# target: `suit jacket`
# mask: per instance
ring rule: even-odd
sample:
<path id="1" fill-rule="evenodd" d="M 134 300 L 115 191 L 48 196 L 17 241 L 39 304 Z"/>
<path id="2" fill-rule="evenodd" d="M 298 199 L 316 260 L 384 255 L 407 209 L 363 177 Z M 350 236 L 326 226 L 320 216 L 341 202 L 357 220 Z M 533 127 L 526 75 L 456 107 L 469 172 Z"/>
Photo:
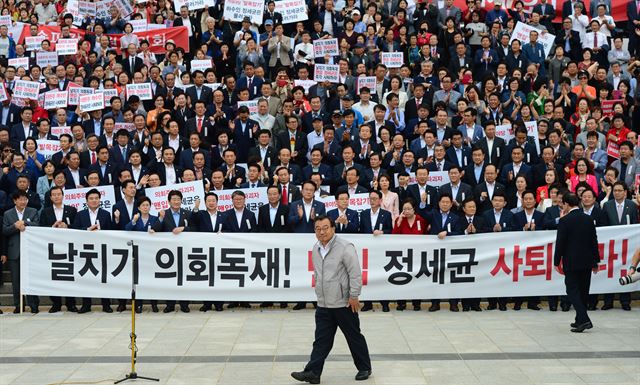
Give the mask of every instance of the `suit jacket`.
<path id="1" fill-rule="evenodd" d="M 639 15 L 637 10 L 636 3 L 633 1 L 629 1 L 627 2 L 626 11 L 628 21 L 639 20 L 640 15 Z M 631 32 L 635 32 L 635 24 L 632 22 L 628 22 L 627 25 L 627 30 Z"/>
<path id="2" fill-rule="evenodd" d="M 320 215 L 325 215 L 326 212 L 325 205 L 321 202 L 314 199 L 312 202 L 312 208 L 315 216 L 313 217 L 309 216 L 309 220 L 307 220 L 307 214 L 305 210 L 304 204 L 302 199 L 290 203 L 289 208 L 289 222 L 292 232 L 297 233 L 314 233 L 314 218 Z M 298 207 L 302 207 L 303 213 L 302 219 L 298 215 Z"/>
<path id="3" fill-rule="evenodd" d="M 100 185 L 105 185 L 112 184 L 117 178 L 118 169 L 116 165 L 108 161 L 105 168 L 104 174 L 101 169 L 99 162 L 97 162 L 89 167 L 89 171 L 95 170 L 98 171 L 100 179 Z"/>
<path id="4" fill-rule="evenodd" d="M 458 215 L 451 211 L 449 212 L 444 225 L 442 222 L 442 212 L 438 209 L 433 209 L 427 219 L 430 226 L 429 234 L 436 235 L 443 231 L 447 231 L 447 235 L 458 235 L 462 234 L 464 230 L 462 227 L 463 223 Z"/>
<path id="5" fill-rule="evenodd" d="M 166 168 L 164 163 L 157 163 L 155 167 L 154 166 L 154 171 L 159 175 L 161 182 L 162 185 L 166 185 L 167 181 Z M 178 166 L 175 164 L 173 164 L 174 169 L 176 176 L 176 183 L 180 183 L 181 182 L 182 174 L 182 168 Z"/>
<path id="6" fill-rule="evenodd" d="M 283 35 L 282 41 L 280 45 L 280 50 L 279 54 L 281 63 L 284 67 L 291 65 L 291 60 L 288 52 L 292 49 L 289 37 Z M 269 61 L 269 67 L 273 67 L 276 65 L 278 53 L 277 52 L 277 36 L 274 35 L 269 41 L 267 45 L 267 49 L 271 55 Z M 334 31 L 335 34 L 335 28 Z"/>
<path id="7" fill-rule="evenodd" d="M 189 17 L 189 20 L 191 25 L 192 35 L 191 40 L 192 38 L 194 42 L 195 41 L 199 38 L 201 23 L 200 25 L 200 21 L 193 17 Z M 184 25 L 182 19 L 179 14 L 177 14 L 173 22 L 173 26 L 175 27 L 182 26 Z"/>
<path id="8" fill-rule="evenodd" d="M 256 76 L 253 77 L 252 82 L 251 88 L 248 88 L 248 79 L 246 76 L 242 76 L 237 80 L 236 89 L 243 89 L 247 88 L 249 91 L 249 99 L 254 99 L 258 97 L 262 96 L 261 91 L 261 87 L 264 82 L 263 79 Z"/>
<path id="9" fill-rule="evenodd" d="M 473 190 L 471 186 L 463 182 L 460 182 L 456 196 L 452 198 L 459 203 L 461 203 L 465 200 L 473 197 Z M 448 194 L 452 195 L 452 187 L 450 182 L 441 186 L 438 190 L 439 194 Z"/>
<path id="10" fill-rule="evenodd" d="M 359 184 L 358 184 L 355 190 L 355 194 L 368 193 L 369 191 L 368 189 Z M 349 186 L 345 184 L 338 186 L 337 190 L 336 188 L 336 193 L 348 192 L 349 188 Z"/>
<path id="11" fill-rule="evenodd" d="M 411 197 L 416 203 L 418 207 L 418 212 L 420 216 L 426 219 L 428 218 L 428 213 L 437 205 L 439 194 L 438 190 L 434 187 L 427 184 L 425 187 L 425 191 L 427 194 L 427 200 L 425 203 L 425 207 L 421 208 L 421 197 L 419 185 L 417 183 L 408 186 L 406 191 L 407 193 L 407 197 Z"/>
<path id="12" fill-rule="evenodd" d="M 112 214 L 117 210 L 120 212 L 118 224 L 115 220 L 115 216 L 113 216 L 113 223 L 114 229 L 119 230 L 124 230 L 126 225 L 131 222 L 132 218 L 135 214 L 139 212 L 134 199 L 134 203 L 131 217 L 127 211 L 125 200 L 121 199 L 113 205 Z"/>
<path id="13" fill-rule="evenodd" d="M 333 179 L 333 172 L 330 166 L 324 163 L 320 163 L 318 170 L 322 177 L 323 181 L 331 182 Z M 302 171 L 304 180 L 310 180 L 311 175 L 313 171 L 313 167 L 311 165 L 307 165 Z"/>
<path id="14" fill-rule="evenodd" d="M 287 187 L 287 193 L 288 197 L 287 198 L 287 202 L 290 204 L 301 199 L 302 199 L 300 188 L 299 188 L 293 183 L 289 183 Z M 282 184 L 278 184 L 278 188 L 281 195 L 282 195 L 283 190 L 283 186 Z"/>
<path id="15" fill-rule="evenodd" d="M 528 185 L 531 185 L 531 166 L 527 165 L 526 163 L 522 162 L 519 170 L 517 174 L 514 173 L 514 167 L 513 163 L 508 163 L 504 165 L 500 171 L 500 174 L 497 180 L 508 188 L 515 188 L 515 180 L 517 176 L 523 176 L 527 179 Z M 511 181 L 508 180 L 509 173 L 513 173 L 513 177 Z"/>
<path id="16" fill-rule="evenodd" d="M 86 230 L 90 227 L 95 224 L 91 222 L 89 213 L 89 209 L 85 209 L 77 212 L 72 225 L 72 229 Z M 97 221 L 100 226 L 100 230 L 112 230 L 113 226 L 111 216 L 108 211 L 107 211 L 99 207 L 97 215 Z"/>
<path id="17" fill-rule="evenodd" d="M 225 232 L 239 233 L 240 232 L 244 233 L 249 232 L 257 232 L 257 226 L 255 214 L 249 210 L 245 208 L 243 212 L 240 226 L 238 223 L 235 211 L 233 208 L 225 212 L 223 221 L 222 230 Z"/>
<path id="18" fill-rule="evenodd" d="M 292 161 L 301 166 L 306 165 L 306 155 L 308 152 L 308 142 L 305 133 L 301 130 L 297 130 L 295 136 L 295 150 L 299 154 L 294 159 L 292 156 Z M 289 130 L 288 130 L 277 135 L 277 146 L 278 150 L 284 148 L 290 148 L 290 137 Z"/>
<path id="19" fill-rule="evenodd" d="M 19 220 L 18 217 L 17 211 L 15 207 L 4 212 L 3 219 L 3 227 L 2 232 L 5 238 L 6 252 L 8 259 L 13 260 L 18 260 L 20 256 L 20 231 L 15 227 L 15 223 Z M 26 207 L 23 214 L 23 220 L 26 226 L 39 226 L 39 218 L 38 211 L 35 209 L 30 207 Z"/>
<path id="20" fill-rule="evenodd" d="M 589 216 L 585 215 L 580 209 L 574 209 L 560 219 L 556 236 L 556 242 L 554 256 L 554 265 L 559 267 L 562 262 L 562 267 L 565 272 L 570 271 L 574 271 L 589 270 L 593 268 L 597 268 L 600 258 L 597 236 L 596 227 Z"/>
<path id="21" fill-rule="evenodd" d="M 512 227 L 514 231 L 522 231 L 527 223 L 528 223 L 525 211 L 522 210 L 513 215 L 513 220 Z M 534 209 L 533 214 L 532 220 L 535 225 L 535 230 L 544 230 L 544 214 L 539 211 Z"/>
<path id="22" fill-rule="evenodd" d="M 544 215 L 543 220 L 543 224 L 546 230 L 557 230 L 560 217 L 560 210 L 559 206 L 551 206 L 546 209 Z"/>
<path id="23" fill-rule="evenodd" d="M 630 191 L 634 191 L 635 181 L 636 174 L 640 174 L 640 164 L 636 162 L 635 158 L 631 157 L 628 161 L 625 176 L 621 180 L 625 182 Z M 611 166 L 617 169 L 620 174 L 621 170 L 621 161 L 618 159 L 611 164 Z"/>
<path id="24" fill-rule="evenodd" d="M 556 15 L 554 7 L 549 3 L 547 3 L 543 12 L 541 4 L 538 4 L 533 7 L 533 12 L 536 12 L 541 15 L 541 19 L 540 23 L 547 27 L 548 30 L 551 30 L 552 22 Z"/>
<path id="25" fill-rule="evenodd" d="M 453 73 L 459 73 L 460 69 L 462 68 L 460 64 L 460 57 L 456 54 L 458 53 L 453 53 L 455 54 L 452 54 L 450 59 L 450 63 L 448 67 L 452 72 Z M 473 60 L 471 57 L 470 51 L 468 48 L 466 54 L 465 52 L 464 61 L 464 66 L 471 68 L 472 68 L 473 64 Z"/>
<path id="26" fill-rule="evenodd" d="M 130 143 L 126 147 L 125 154 L 127 159 L 123 158 L 123 155 L 121 151 L 121 147 L 115 144 L 110 150 L 110 154 L 111 152 L 110 158 L 120 170 L 128 163 L 128 157 L 130 153 L 135 149 Z"/>
<path id="27" fill-rule="evenodd" d="M 434 157 L 434 160 L 426 165 L 429 172 L 439 171 L 437 162 Z M 454 166 L 454 164 L 445 158 L 442 162 L 442 171 L 448 171 L 450 168 Z"/>
<path id="28" fill-rule="evenodd" d="M 446 159 L 454 165 L 464 168 L 470 163 L 472 163 L 471 154 L 471 148 L 464 146 L 461 147 L 462 157 L 461 155 L 462 160 L 462 164 L 460 164 L 458 157 L 455 150 L 453 145 L 446 150 L 446 156 L 445 154 Z"/>
<path id="29" fill-rule="evenodd" d="M 477 185 L 474 191 L 474 195 L 476 202 L 478 206 L 478 212 L 484 212 L 492 208 L 491 197 L 493 196 L 489 196 L 486 181 L 482 180 L 484 181 Z M 506 189 L 505 186 L 495 181 L 494 193 L 499 192 L 506 193 Z M 485 198 L 481 197 L 483 192 L 487 193 L 487 197 Z"/>
<path id="30" fill-rule="evenodd" d="M 246 181 L 246 172 L 244 168 L 239 166 L 236 163 L 234 166 L 235 171 L 235 175 L 225 179 L 224 184 L 225 188 L 231 189 L 236 187 L 237 178 L 241 179 L 240 185 Z M 223 172 L 226 176 L 228 170 L 228 166 L 225 162 L 217 169 Z"/>
<path id="31" fill-rule="evenodd" d="M 195 101 L 204 101 L 207 105 L 212 103 L 213 99 L 213 92 L 210 88 L 203 85 L 200 91 L 200 97 L 198 98 L 195 84 L 194 86 L 188 87 L 185 91 L 185 93 L 191 102 L 191 107 L 195 106 Z"/>
<path id="32" fill-rule="evenodd" d="M 251 183 L 253 183 L 248 180 L 247 181 L 241 184 L 240 183 L 240 188 L 243 189 L 248 188 L 252 188 Z M 256 189 L 257 188 L 264 187 L 268 187 L 262 180 L 258 180 L 255 184 Z"/>
<path id="33" fill-rule="evenodd" d="M 276 160 L 277 158 L 277 154 L 276 150 L 273 146 L 269 145 L 266 151 L 265 157 L 266 158 L 262 159 L 259 144 L 249 149 L 248 154 L 248 159 L 255 158 L 260 159 L 263 163 L 265 169 L 269 170 Z"/>
<path id="34" fill-rule="evenodd" d="M 301 168 L 296 164 L 290 162 L 287 167 L 289 171 L 290 175 L 290 182 L 297 185 L 302 184 L 303 180 L 303 174 Z M 269 171 L 270 178 L 273 178 L 273 175 L 275 175 L 275 171 L 283 165 L 279 162 L 274 163 Z"/>
<path id="35" fill-rule="evenodd" d="M 135 231 L 148 232 L 150 228 L 152 229 L 155 224 L 159 222 L 159 218 L 153 215 L 149 215 L 148 221 L 144 224 L 141 218 L 137 221 L 136 221 L 135 225 L 130 221 L 129 223 L 125 224 L 124 229 L 126 231 Z"/>
<path id="36" fill-rule="evenodd" d="M 597 203 L 593 206 L 590 214 L 588 214 L 592 219 L 596 227 L 608 226 L 608 219 L 604 212 L 597 202 L 595 202 Z"/>
<path id="37" fill-rule="evenodd" d="M 476 233 L 483 233 L 492 232 L 492 228 L 489 227 L 483 215 L 477 214 L 472 217 L 472 223 L 476 229 Z M 467 228 L 469 224 L 468 219 L 464 214 L 460 214 L 460 220 L 461 224 L 460 225 L 462 233 L 466 235 Z"/>
<path id="38" fill-rule="evenodd" d="M 349 208 L 344 211 L 348 222 L 346 225 L 336 223 L 336 233 L 358 233 L 359 228 L 360 228 L 358 212 Z M 337 208 L 331 210 L 327 212 L 327 216 L 334 221 L 339 217 L 339 211 Z"/>
<path id="39" fill-rule="evenodd" d="M 20 143 L 26 139 L 26 138 L 21 120 L 15 124 L 11 127 L 10 134 L 10 141 L 15 150 L 21 150 Z M 36 136 L 37 129 L 34 123 L 30 123 L 29 136 Z"/>
<path id="40" fill-rule="evenodd" d="M 501 212 L 500 219 L 499 223 L 502 228 L 502 232 L 508 231 L 512 231 L 513 217 L 513 213 L 505 208 Z M 493 208 L 492 208 L 482 213 L 482 215 L 488 227 L 490 232 L 493 231 L 493 228 L 496 224 L 496 222 Z"/>
<path id="41" fill-rule="evenodd" d="M 193 150 L 189 147 L 181 151 L 179 161 L 181 168 L 194 168 L 193 161 Z M 210 169 L 211 163 L 211 157 L 209 151 L 203 148 L 199 148 L 199 151 L 203 152 L 205 157 L 205 167 Z M 208 178 L 211 175 L 207 175 Z"/>
<path id="42" fill-rule="evenodd" d="M 363 210 L 360 214 L 360 228 L 359 232 L 363 234 L 372 234 L 374 230 L 382 230 L 386 234 L 391 234 L 393 229 L 392 215 L 389 211 L 379 208 L 376 223 L 372 224 L 371 221 L 371 209 L 367 209 Z"/>
<path id="43" fill-rule="evenodd" d="M 179 212 L 179 219 L 177 227 L 174 220 L 171 209 L 164 210 L 164 217 L 153 225 L 153 230 L 157 232 L 172 232 L 174 228 L 179 227 L 184 227 L 184 231 L 191 231 L 193 224 L 191 220 L 192 212 L 181 208 Z"/>
<path id="44" fill-rule="evenodd" d="M 253 137 L 253 130 L 256 126 L 259 130 L 259 124 L 255 121 L 251 119 L 247 120 L 244 131 L 242 129 L 241 123 L 239 118 L 234 119 L 235 127 L 233 134 L 233 142 L 237 147 L 237 163 L 246 163 L 248 158 L 248 154 L 249 148 L 255 146 L 255 141 Z"/>
<path id="45" fill-rule="evenodd" d="M 461 9 L 455 6 L 452 6 L 449 11 L 449 16 L 451 16 L 455 18 L 456 25 L 459 25 L 461 20 L 462 14 Z M 445 20 L 447 17 L 447 11 L 446 7 L 444 7 L 439 9 L 438 14 L 438 24 L 439 24 L 441 28 L 445 25 Z"/>
<path id="46" fill-rule="evenodd" d="M 570 51 L 564 54 L 574 60 L 583 58 L 581 57 L 582 47 L 579 32 L 572 30 L 569 34 L 563 29 L 556 33 L 556 37 L 554 41 L 555 45 L 558 46 L 566 47 L 566 41 L 569 40 L 569 45 Z"/>
<path id="47" fill-rule="evenodd" d="M 8 129 L 12 128 L 15 124 L 20 123 L 21 119 L 20 117 L 21 109 L 17 106 L 11 103 L 8 107 L 6 121 L 4 127 Z M 0 106 L 0 126 L 4 120 L 4 106 Z"/>
<path id="48" fill-rule="evenodd" d="M 40 213 L 39 224 L 42 227 L 52 227 L 57 220 L 55 214 L 53 206 L 43 208 Z M 77 209 L 75 207 L 67 205 L 63 205 L 63 210 L 62 221 L 69 227 L 71 227 L 75 219 L 77 213 Z"/>
<path id="49" fill-rule="evenodd" d="M 74 189 L 78 187 L 75 184 L 70 170 L 69 167 L 65 167 L 63 170 L 66 179 L 65 188 L 66 189 Z M 86 185 L 87 170 L 85 170 L 80 168 L 78 169 L 79 179 L 79 183 L 84 186 Z"/>
<path id="50" fill-rule="evenodd" d="M 257 231 L 263 233 L 289 233 L 289 225 L 288 221 L 289 217 L 289 205 L 279 204 L 277 208 L 274 223 L 271 223 L 270 210 L 271 205 L 267 203 L 261 206 L 258 211 L 258 216 Z"/>
<path id="51" fill-rule="evenodd" d="M 219 133 L 214 126 L 207 116 L 204 116 L 202 122 L 201 130 L 199 133 L 200 138 L 203 142 L 203 147 L 207 147 L 216 142 L 217 140 L 217 134 Z M 188 138 L 191 133 L 198 132 L 197 127 L 197 118 L 195 116 L 190 118 L 184 123 L 183 130 L 181 134 L 184 138 Z"/>
<path id="52" fill-rule="evenodd" d="M 603 206 L 603 211 L 609 226 L 613 226 L 627 224 L 634 224 L 638 223 L 638 209 L 636 203 L 628 199 L 625 199 L 622 214 L 622 220 L 619 220 L 617 210 L 617 202 L 613 199 L 609 199 Z"/>
<path id="53" fill-rule="evenodd" d="M 221 231 L 222 229 L 225 218 L 225 213 L 218 211 L 216 213 L 216 221 L 215 228 L 212 227 L 211 218 L 209 212 L 205 209 L 206 210 L 193 211 L 191 214 L 191 229 L 200 232 L 211 232 L 215 233 Z"/>
<path id="54" fill-rule="evenodd" d="M 563 3 L 562 12 L 562 17 L 563 19 L 573 14 L 573 5 L 571 1 L 566 1 Z M 583 14 L 586 14 L 587 9 L 583 1 L 577 1 L 583 5 Z"/>
<path id="55" fill-rule="evenodd" d="M 138 57 L 135 57 L 134 61 L 134 65 L 132 69 L 131 66 L 131 60 L 128 56 L 126 59 L 124 57 L 121 61 L 122 67 L 123 67 L 123 71 L 127 73 L 130 77 L 132 77 L 134 73 L 141 70 L 144 65 L 144 63 L 142 59 Z"/>
<path id="56" fill-rule="evenodd" d="M 328 152 L 324 152 L 324 142 L 316 144 L 313 148 L 320 149 L 323 153 L 323 162 L 331 166 L 336 166 L 342 162 L 342 148 L 340 144 L 339 140 L 334 139 L 329 145 Z"/>

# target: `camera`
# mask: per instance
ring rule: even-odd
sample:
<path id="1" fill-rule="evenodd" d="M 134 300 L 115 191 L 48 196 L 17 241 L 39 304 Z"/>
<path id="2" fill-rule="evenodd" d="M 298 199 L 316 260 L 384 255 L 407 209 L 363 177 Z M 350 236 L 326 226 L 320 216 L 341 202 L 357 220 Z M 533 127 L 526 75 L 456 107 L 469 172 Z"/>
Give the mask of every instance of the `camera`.
<path id="1" fill-rule="evenodd" d="M 634 273 L 620 278 L 619 281 L 620 285 L 626 285 L 634 283 L 640 281 L 640 272 L 634 272 Z"/>

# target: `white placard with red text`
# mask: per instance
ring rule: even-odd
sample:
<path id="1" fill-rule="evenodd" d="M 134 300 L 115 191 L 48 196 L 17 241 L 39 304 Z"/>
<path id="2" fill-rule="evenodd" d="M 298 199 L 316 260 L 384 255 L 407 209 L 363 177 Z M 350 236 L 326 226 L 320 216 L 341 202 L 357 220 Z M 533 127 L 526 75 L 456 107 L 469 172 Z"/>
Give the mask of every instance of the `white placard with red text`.
<path id="1" fill-rule="evenodd" d="M 56 46 L 56 51 L 59 56 L 69 55 L 73 55 L 77 53 L 78 43 L 78 38 L 70 38 L 68 39 L 58 39 Z"/>
<path id="2" fill-rule="evenodd" d="M 191 73 L 196 72 L 194 71 L 199 70 L 203 72 L 207 70 L 208 69 L 212 68 L 212 61 L 210 60 L 192 60 L 191 59 L 190 64 Z"/>
<path id="3" fill-rule="evenodd" d="M 59 61 L 58 54 L 55 52 L 38 51 L 36 54 L 36 64 L 44 69 L 49 66 L 54 67 L 58 65 Z"/>
<path id="4" fill-rule="evenodd" d="M 357 87 L 356 87 L 358 96 L 360 93 L 360 89 L 364 87 L 368 88 L 370 92 L 370 94 L 376 94 L 376 77 L 374 76 L 361 76 L 357 77 Z"/>
<path id="5" fill-rule="evenodd" d="M 195 204 L 196 199 L 202 200 L 200 208 L 205 210 L 203 198 L 205 196 L 203 182 L 197 179 L 196 181 L 180 183 L 166 186 L 153 187 L 145 189 L 145 195 L 150 198 L 152 204 L 150 214 L 157 215 L 158 211 L 169 209 L 168 195 L 171 190 L 178 190 L 183 194 L 182 208 L 192 210 Z"/>
<path id="6" fill-rule="evenodd" d="M 51 109 L 63 108 L 67 107 L 68 101 L 68 90 L 60 91 L 52 90 L 44 93 L 44 109 L 48 110 Z"/>
<path id="7" fill-rule="evenodd" d="M 47 38 L 44 36 L 39 35 L 37 36 L 26 36 L 25 39 L 25 49 L 28 51 L 39 51 L 41 48 L 41 43 Z"/>
<path id="8" fill-rule="evenodd" d="M 334 83 L 339 83 L 339 65 L 315 64 L 314 69 L 314 81 L 319 82 L 328 81 Z"/>
<path id="9" fill-rule="evenodd" d="M 115 190 L 112 184 L 94 187 L 87 187 L 72 189 L 65 189 L 63 201 L 65 205 L 69 205 L 74 207 L 79 211 L 87 208 L 86 205 L 86 193 L 90 190 L 96 188 L 101 194 L 100 208 L 104 209 L 111 213 L 113 205 L 116 203 Z M 82 185 L 86 185 L 86 181 L 80 181 Z"/>
<path id="10" fill-rule="evenodd" d="M 8 65 L 17 68 L 23 68 L 26 70 L 30 69 L 29 68 L 29 57 L 20 57 L 22 58 L 18 58 L 8 59 Z"/>
<path id="11" fill-rule="evenodd" d="M 381 52 L 381 63 L 390 68 L 399 68 L 403 65 L 404 61 L 404 56 L 402 52 Z"/>
<path id="12" fill-rule="evenodd" d="M 259 208 L 263 205 L 268 204 L 267 189 L 266 187 L 258 187 L 260 188 L 232 189 L 224 190 L 215 192 L 218 196 L 218 210 L 223 211 L 233 210 L 232 193 L 238 190 L 245 192 L 245 207 L 254 213 L 257 217 Z"/>
<path id="13" fill-rule="evenodd" d="M 79 101 L 79 105 L 80 111 L 85 112 L 95 111 L 104 109 L 104 97 L 101 92 L 97 92 L 90 95 L 86 95 L 80 96 Z"/>
<path id="14" fill-rule="evenodd" d="M 275 12 L 282 14 L 282 24 L 287 24 L 302 21 L 308 20 L 307 8 L 305 0 L 282 0 L 275 2 Z"/>
<path id="15" fill-rule="evenodd" d="M 318 58 L 322 58 L 326 55 L 333 56 L 337 56 L 339 53 L 339 48 L 337 38 L 331 39 L 318 39 L 313 42 L 314 53 L 314 57 Z"/>
<path id="16" fill-rule="evenodd" d="M 150 100 L 153 98 L 151 84 L 149 83 L 140 83 L 136 84 L 126 84 L 126 90 L 127 100 L 131 96 L 136 95 L 142 100 Z"/>
<path id="17" fill-rule="evenodd" d="M 16 80 L 13 91 L 13 97 L 18 98 L 31 99 L 36 100 L 38 97 L 40 89 L 40 83 L 31 81 L 20 80 Z"/>

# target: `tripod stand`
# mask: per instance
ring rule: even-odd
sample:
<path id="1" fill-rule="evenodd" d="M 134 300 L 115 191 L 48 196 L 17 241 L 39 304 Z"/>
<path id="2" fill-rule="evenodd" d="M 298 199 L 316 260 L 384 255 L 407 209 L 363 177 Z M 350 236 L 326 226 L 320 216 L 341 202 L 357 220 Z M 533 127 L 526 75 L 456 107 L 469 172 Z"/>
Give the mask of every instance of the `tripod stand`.
<path id="1" fill-rule="evenodd" d="M 137 246 L 134 245 L 133 241 L 129 241 L 127 245 L 132 247 L 132 280 L 131 303 L 131 323 L 132 327 L 130 336 L 131 340 L 130 344 L 131 354 L 131 372 L 121 379 L 113 383 L 116 384 L 129 380 L 140 379 L 159 382 L 159 379 L 149 377 L 141 376 L 136 372 L 135 368 L 137 357 L 137 347 L 136 340 L 137 336 L 135 332 L 135 318 L 136 296 L 136 282 L 135 278 L 137 262 L 137 251 L 136 253 Z"/>

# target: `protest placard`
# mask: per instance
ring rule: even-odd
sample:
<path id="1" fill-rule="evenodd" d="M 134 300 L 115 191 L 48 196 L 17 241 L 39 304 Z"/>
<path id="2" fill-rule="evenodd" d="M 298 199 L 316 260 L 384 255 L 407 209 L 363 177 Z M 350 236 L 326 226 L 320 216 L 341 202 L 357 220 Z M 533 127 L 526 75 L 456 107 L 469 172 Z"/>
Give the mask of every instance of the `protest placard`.
<path id="1" fill-rule="evenodd" d="M 316 64 L 314 67 L 314 80 L 317 82 L 328 81 L 334 83 L 339 83 L 339 65 Z"/>
<path id="2" fill-rule="evenodd" d="M 504 124 L 506 125 L 502 125 L 496 126 L 496 130 L 495 135 L 503 139 L 508 143 L 514 136 L 513 130 L 511 125 L 509 124 Z"/>
<path id="3" fill-rule="evenodd" d="M 94 2 L 80 0 L 79 2 L 78 0 L 78 13 L 79 13 L 81 17 L 94 16 L 96 15 L 96 3 L 92 3 Z"/>
<path id="4" fill-rule="evenodd" d="M 52 90 L 44 93 L 44 109 L 48 110 L 52 109 L 63 108 L 67 107 L 68 101 L 68 90 L 60 91 Z"/>
<path id="5" fill-rule="evenodd" d="M 381 63 L 390 68 L 400 68 L 404 62 L 404 57 L 402 52 L 381 52 Z"/>
<path id="6" fill-rule="evenodd" d="M 181 192 L 183 197 L 182 202 L 182 209 L 192 210 L 197 199 L 203 201 L 204 195 L 204 187 L 202 181 L 196 179 L 196 181 L 180 183 L 167 186 L 154 187 L 145 189 L 145 194 L 151 201 L 151 214 L 156 215 L 161 210 L 165 210 L 169 208 L 168 195 L 170 191 L 177 190 Z M 204 209 L 204 202 L 201 202 L 200 209 Z"/>
<path id="7" fill-rule="evenodd" d="M 20 80 L 16 80 L 15 85 L 13 91 L 13 96 L 17 98 L 31 99 L 36 100 L 38 96 L 40 88 L 40 83 L 31 81 Z"/>
<path id="8" fill-rule="evenodd" d="M 133 27 L 133 31 L 134 33 L 139 32 L 144 32 L 148 30 L 148 21 L 145 19 L 140 19 L 136 20 L 132 20 L 128 21 L 132 26 Z"/>
<path id="9" fill-rule="evenodd" d="M 621 103 L 624 101 L 621 99 L 615 99 L 611 100 L 604 100 L 601 102 L 602 114 L 605 117 L 612 117 L 613 115 L 613 106 L 617 103 Z"/>
<path id="10" fill-rule="evenodd" d="M 109 17 L 109 9 L 112 3 L 112 0 L 104 0 L 96 2 L 96 17 L 97 19 L 101 19 L 103 20 Z"/>
<path id="11" fill-rule="evenodd" d="M 70 38 L 68 39 L 59 39 L 56 44 L 56 51 L 59 56 L 69 55 L 73 55 L 77 53 L 78 43 L 78 38 Z"/>
<path id="12" fill-rule="evenodd" d="M 253 188 L 239 189 L 245 193 L 245 207 L 254 213 L 257 219 L 259 207 L 263 205 L 268 204 L 267 189 L 266 187 L 261 187 L 257 188 Z M 229 210 L 233 210 L 232 195 L 234 191 L 239 190 L 237 189 L 230 189 L 228 190 L 216 191 L 218 198 L 218 210 L 222 212 Z"/>
<path id="13" fill-rule="evenodd" d="M 130 132 L 132 132 L 136 130 L 134 123 L 125 123 L 121 122 L 123 123 L 115 123 L 114 128 L 114 132 L 116 132 L 121 129 L 124 129 Z"/>
<path id="14" fill-rule="evenodd" d="M 257 100 L 243 101 L 238 101 L 237 103 L 237 107 L 246 106 L 249 108 L 249 113 L 252 114 L 256 114 L 258 111 L 258 102 L 259 100 L 255 99 Z"/>
<path id="15" fill-rule="evenodd" d="M 28 51 L 39 51 L 41 48 L 41 43 L 46 39 L 45 36 L 37 35 L 39 36 L 26 36 L 25 39 L 25 49 Z"/>
<path id="16" fill-rule="evenodd" d="M 57 66 L 59 61 L 57 52 L 38 51 L 36 54 L 36 64 L 44 69 L 49 66 L 53 67 Z"/>
<path id="17" fill-rule="evenodd" d="M 71 189 L 64 189 L 64 198 L 63 200 L 65 205 L 69 205 L 75 208 L 79 211 L 87 208 L 86 203 L 86 195 L 88 191 L 95 188 L 101 193 L 100 204 L 100 208 L 106 210 L 111 214 L 113 206 L 116 202 L 114 186 L 110 184 L 93 187 Z M 87 182 L 83 180 L 80 183 L 84 184 Z"/>
<path id="18" fill-rule="evenodd" d="M 50 130 L 51 135 L 53 135 L 59 138 L 62 134 L 67 134 L 71 135 L 72 134 L 70 126 L 52 126 L 51 125 Z"/>
<path id="19" fill-rule="evenodd" d="M 79 100 L 80 96 L 93 94 L 96 91 L 92 88 L 88 87 L 82 87 L 75 83 L 70 82 L 67 88 L 69 93 L 68 105 L 75 106 L 79 104 Z"/>
<path id="20" fill-rule="evenodd" d="M 126 17 L 132 14 L 133 12 L 133 8 L 129 0 L 113 0 L 112 3 L 114 5 L 119 9 L 122 17 Z"/>
<path id="21" fill-rule="evenodd" d="M 109 107 L 111 106 L 111 102 L 110 101 L 112 97 L 117 96 L 118 96 L 118 92 L 117 89 L 113 88 L 111 89 L 106 89 L 100 90 L 103 94 L 105 102 L 105 107 Z"/>
<path id="22" fill-rule="evenodd" d="M 302 21 L 308 20 L 307 8 L 306 5 L 305 0 L 284 0 L 280 1 L 275 1 L 275 12 L 282 14 L 282 24 L 287 24 Z"/>
<path id="23" fill-rule="evenodd" d="M 198 70 L 205 72 L 204 71 L 210 68 L 212 68 L 212 61 L 210 60 L 191 60 L 190 63 L 190 72 L 192 73 Z"/>
<path id="24" fill-rule="evenodd" d="M 551 50 L 554 45 L 555 35 L 549 33 L 530 25 L 518 21 L 510 37 L 509 46 L 511 43 L 514 39 L 518 39 L 521 43 L 523 45 L 530 42 L 530 31 L 538 31 L 538 38 L 537 42 L 544 47 L 544 57 L 549 56 Z"/>
<path id="25" fill-rule="evenodd" d="M 30 69 L 29 68 L 29 58 L 27 57 L 23 57 L 19 58 L 16 58 L 8 59 L 8 65 L 16 68 L 23 68 L 26 70 Z"/>
<path id="26" fill-rule="evenodd" d="M 152 89 L 150 83 L 139 83 L 135 84 L 126 84 L 126 92 L 127 100 L 131 95 L 136 95 L 142 100 L 152 100 Z"/>
<path id="27" fill-rule="evenodd" d="M 242 21 L 244 17 L 250 17 L 252 24 L 261 25 L 263 20 L 264 5 L 264 1 L 260 0 L 226 0 L 224 3 L 224 10 L 223 15 L 225 20 L 232 21 Z"/>
<path id="28" fill-rule="evenodd" d="M 0 102 L 7 100 L 8 98 L 4 84 L 0 82 Z"/>
<path id="29" fill-rule="evenodd" d="M 4 25 L 7 26 L 11 26 L 12 24 L 12 20 L 11 15 L 3 15 L 1 16 L 0 17 L 0 26 Z"/>
<path id="30" fill-rule="evenodd" d="M 317 81 L 313 80 L 307 80 L 295 79 L 294 82 L 294 86 L 300 86 L 304 88 L 305 92 L 305 94 L 308 94 L 309 90 L 312 86 L 317 84 Z"/>
<path id="31" fill-rule="evenodd" d="M 92 94 L 80 96 L 79 101 L 79 107 L 82 112 L 87 112 L 104 109 L 104 98 L 102 92 L 97 92 Z"/>
<path id="32" fill-rule="evenodd" d="M 617 142 L 609 141 L 607 147 L 607 154 L 608 156 L 616 159 L 620 159 L 620 148 Z"/>
<path id="33" fill-rule="evenodd" d="M 367 87 L 370 91 L 371 95 L 376 93 L 376 77 L 374 76 L 360 76 L 358 77 L 357 78 L 357 85 L 356 87 L 358 96 L 360 93 L 360 89 L 364 88 L 362 87 Z"/>
<path id="34" fill-rule="evenodd" d="M 313 41 L 314 53 L 315 58 L 321 58 L 327 55 L 331 56 L 335 56 L 339 54 L 339 49 L 338 42 L 336 38 L 332 39 L 320 39 Z"/>
<path id="35" fill-rule="evenodd" d="M 371 208 L 370 207 L 369 193 L 360 193 L 358 194 L 354 194 L 349 197 L 349 208 L 358 212 Z M 333 209 L 337 208 L 337 203 L 335 197 L 330 195 L 331 196 L 316 198 L 316 199 L 324 204 L 327 212 Z"/>

